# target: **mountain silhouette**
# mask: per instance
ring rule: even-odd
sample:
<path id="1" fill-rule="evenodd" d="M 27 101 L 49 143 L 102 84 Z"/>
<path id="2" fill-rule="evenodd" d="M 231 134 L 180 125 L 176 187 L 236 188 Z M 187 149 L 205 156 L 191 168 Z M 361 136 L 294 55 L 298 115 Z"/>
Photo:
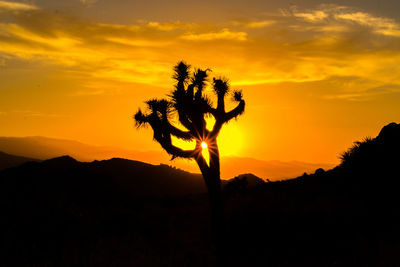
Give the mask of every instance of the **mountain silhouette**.
<path id="1" fill-rule="evenodd" d="M 229 247 L 234 255 L 241 253 L 248 256 L 232 257 L 232 265 L 262 266 L 264 262 L 270 266 L 398 266 L 400 262 L 398 256 L 400 245 L 400 196 L 398 192 L 400 184 L 400 124 L 392 123 L 383 128 L 377 137 L 355 142 L 353 147 L 343 153 L 341 164 L 330 170 L 318 169 L 312 174 L 307 174 L 291 180 L 267 183 L 254 187 L 243 193 L 240 201 L 232 200 L 235 205 L 230 222 L 231 235 L 226 244 L 236 244 Z M 254 227 L 254 222 L 261 227 Z M 249 255 L 255 256 L 249 259 Z"/>
<path id="2" fill-rule="evenodd" d="M 341 166 L 350 169 L 358 169 L 361 171 L 369 170 L 374 166 L 378 165 L 386 167 L 378 171 L 384 173 L 388 171 L 392 171 L 393 167 L 398 163 L 398 156 L 400 149 L 400 125 L 395 123 L 390 123 L 382 128 L 378 136 L 374 138 L 367 137 L 362 141 L 355 142 L 351 148 L 342 154 L 342 162 Z M 370 170 L 376 172 L 377 170 Z"/>
<path id="3" fill-rule="evenodd" d="M 62 188 L 63 179 L 58 177 L 65 177 L 66 173 L 69 175 L 68 179 L 68 183 L 76 183 L 76 187 L 92 182 L 99 177 L 104 177 L 95 183 L 109 182 L 114 192 L 129 194 L 136 197 L 158 197 L 205 193 L 206 189 L 204 183 L 200 174 L 193 174 L 164 164 L 158 165 L 152 165 L 138 161 L 116 158 L 108 160 L 88 162 L 80 162 L 69 156 L 62 156 L 39 162 L 30 162 L 36 160 L 14 157 L 21 160 L 16 163 L 21 163 L 28 162 L 19 167 L 8 169 L 0 173 L 4 180 L 17 178 L 21 179 L 20 183 L 24 183 L 24 180 L 32 180 L 42 187 L 48 187 L 47 183 L 52 179 L 52 183 L 61 183 L 58 187 Z M 263 182 L 262 179 L 252 174 L 244 174 L 237 177 L 241 177 L 245 176 L 249 178 L 249 187 Z M 223 185 L 227 184 L 230 180 L 224 180 Z M 10 154 L 8 157 L 15 159 Z"/>
<path id="4" fill-rule="evenodd" d="M 61 189 L 64 182 L 71 184 L 75 183 L 75 187 L 90 187 L 89 183 L 95 183 L 99 184 L 104 183 L 102 187 L 109 183 L 114 191 L 120 193 L 128 193 L 134 196 L 167 196 L 202 193 L 205 192 L 204 184 L 200 175 L 190 173 L 164 165 L 153 165 L 137 161 L 115 158 L 108 160 L 88 162 L 79 162 L 68 155 L 39 162 L 29 162 L 17 168 L 8 169 L 0 173 L 4 180 L 17 178 L 21 179 L 20 183 L 24 183 L 24 180 L 28 180 L 44 188 L 49 187 L 47 183 L 51 182 L 51 184 L 60 183 L 57 187 Z"/>
<path id="5" fill-rule="evenodd" d="M 0 137 L 0 151 L 13 155 L 19 155 L 30 158 L 34 158 L 42 160 L 68 155 L 80 161 L 85 161 L 102 160 L 112 158 L 124 158 L 132 160 L 137 160 L 157 165 L 161 163 L 175 166 L 176 167 L 194 173 L 199 173 L 197 167 L 193 162 L 186 160 L 178 160 L 170 161 L 170 157 L 161 151 L 151 151 L 145 152 L 123 149 L 114 147 L 94 146 L 75 141 L 36 136 L 34 137 Z M 334 164 L 312 163 L 294 161 L 286 162 L 275 160 L 268 161 L 245 157 L 226 156 L 221 158 L 221 174 L 223 179 L 229 179 L 243 173 L 251 172 L 258 176 L 272 181 L 292 178 L 302 174 L 305 172 L 310 173 L 319 168 L 329 169 L 334 167 Z"/>
<path id="6" fill-rule="evenodd" d="M 87 163 L 77 161 L 70 157 L 62 157 L 40 162 L 30 162 L 0 172 L 0 208 L 2 212 L 0 254 L 1 263 L 5 266 L 81 265 L 87 266 L 215 266 L 208 201 L 201 177 L 163 165 L 154 165 L 121 159 L 114 159 Z M 341 164 L 332 169 L 321 168 L 310 174 L 306 174 L 290 180 L 262 183 L 252 186 L 243 186 L 241 182 L 223 191 L 226 210 L 226 235 L 225 244 L 230 256 L 226 260 L 228 266 L 399 266 L 400 240 L 400 197 L 398 190 L 400 183 L 400 124 L 393 123 L 384 127 L 377 137 L 360 141 L 343 153 Z M 244 175 L 235 179 L 242 182 Z"/>
<path id="7" fill-rule="evenodd" d="M 288 161 L 288 162 L 277 160 L 270 160 L 268 161 L 245 157 L 239 157 L 230 156 L 226 157 L 221 157 L 221 169 L 222 173 L 226 173 L 228 178 L 235 176 L 241 173 L 251 172 L 259 177 L 273 181 L 280 180 L 288 179 L 299 176 L 305 172 L 310 173 L 314 172 L 318 168 L 330 169 L 334 167 L 334 164 L 315 163 L 302 162 L 300 161 Z"/>
<path id="8" fill-rule="evenodd" d="M 0 151 L 0 171 L 4 170 L 5 169 L 18 166 L 26 162 L 33 161 L 38 161 L 40 160 L 26 157 L 11 155 Z"/>
<path id="9" fill-rule="evenodd" d="M 167 162 L 169 157 L 161 157 L 162 153 L 150 152 L 144 152 L 129 150 L 107 146 L 95 146 L 82 143 L 77 141 L 44 137 L 40 136 L 33 136 L 29 137 L 0 137 L 0 150 L 13 155 L 21 155 L 26 157 L 35 158 L 43 160 L 68 155 L 80 161 L 88 161 L 99 160 L 116 157 L 133 159 L 140 158 L 148 159 L 150 158 L 155 160 L 152 163 L 158 164 L 167 158 Z"/>

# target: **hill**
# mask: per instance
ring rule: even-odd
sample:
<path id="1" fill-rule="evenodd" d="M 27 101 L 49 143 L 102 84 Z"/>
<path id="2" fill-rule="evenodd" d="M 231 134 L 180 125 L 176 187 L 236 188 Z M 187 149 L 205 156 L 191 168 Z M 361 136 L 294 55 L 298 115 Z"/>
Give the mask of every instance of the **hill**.
<path id="1" fill-rule="evenodd" d="M 123 266 L 215 266 L 215 252 L 213 248 L 210 212 L 206 194 L 199 194 L 167 196 L 162 194 L 138 197 L 141 191 L 146 192 L 146 177 L 139 178 L 133 174 L 125 176 L 131 164 L 137 164 L 145 173 L 152 172 L 156 175 L 158 170 L 175 175 L 177 170 L 166 166 L 153 166 L 119 159 L 81 164 L 68 156 L 39 163 L 29 163 L 0 173 L 0 207 L 3 212 L 0 254 L 3 265 L 32 266 L 48 265 Z M 400 172 L 398 165 L 400 158 L 400 125 L 393 123 L 384 127 L 377 137 L 358 142 L 343 155 L 342 163 L 331 170 L 318 169 L 315 173 L 284 181 L 263 183 L 224 194 L 226 225 L 225 242 L 227 266 L 399 266 L 400 242 L 400 197 L 398 193 Z M 123 180 L 130 177 L 128 182 L 137 180 L 144 184 L 137 188 Z M 166 184 L 157 184 L 166 191 L 175 190 Z M 114 183 L 112 177 L 121 182 Z"/>
<path id="2" fill-rule="evenodd" d="M 80 161 L 86 161 L 101 160 L 115 157 L 132 159 L 147 158 L 155 159 L 155 164 L 159 164 L 162 160 L 167 159 L 167 157 L 163 158 L 162 153 L 152 152 L 141 152 L 106 146 L 94 146 L 71 140 L 42 137 L 43 136 L 34 136 L 30 137 L 0 137 L 0 151 L 15 155 L 23 155 L 23 156 L 35 158 L 43 160 L 68 155 Z"/>
<path id="3" fill-rule="evenodd" d="M 204 193 L 206 189 L 201 175 L 190 173 L 164 165 L 153 165 L 137 161 L 115 158 L 108 160 L 88 162 L 80 162 L 68 156 L 63 156 L 39 162 L 30 162 L 16 168 L 8 169 L 0 173 L 4 181 L 18 180 L 22 184 L 30 182 L 32 187 L 45 189 L 51 191 L 53 186 L 60 189 L 71 190 L 71 195 L 76 188 L 88 190 L 93 186 L 100 186 L 119 194 L 125 193 L 136 197 L 145 196 L 165 196 Z"/>
<path id="4" fill-rule="evenodd" d="M 253 255 L 249 263 L 249 257 L 234 257 L 233 263 L 239 265 L 252 265 L 261 266 L 264 258 L 270 266 L 398 266 L 400 262 L 398 256 L 400 252 L 400 198 L 399 190 L 400 186 L 400 124 L 392 123 L 383 128 L 377 137 L 355 142 L 353 147 L 343 153 L 341 164 L 331 170 L 318 169 L 315 173 L 284 181 L 267 183 L 249 189 L 241 195 L 240 201 L 231 198 L 226 206 L 231 207 L 229 218 L 231 233 L 227 243 L 235 243 L 230 248 L 232 254 Z"/>
<path id="5" fill-rule="evenodd" d="M 11 167 L 15 167 L 20 165 L 26 162 L 33 161 L 39 161 L 39 160 L 31 158 L 24 157 L 11 155 L 0 151 L 0 171 Z"/>
<path id="6" fill-rule="evenodd" d="M 158 165 L 153 165 L 137 161 L 115 158 L 108 160 L 88 162 L 79 162 L 68 155 L 39 162 L 29 162 L 21 166 L 0 172 L 0 176 L 4 181 L 16 179 L 22 184 L 28 181 L 35 187 L 51 189 L 52 185 L 58 188 L 68 188 L 67 184 L 88 189 L 93 185 L 107 187 L 115 193 L 122 194 L 128 194 L 135 197 L 150 197 L 181 196 L 191 194 L 197 194 L 206 193 L 206 188 L 202 176 L 199 174 L 190 173 L 164 164 Z M 263 180 L 251 174 L 237 176 L 249 178 L 249 187 L 263 182 Z M 225 180 L 222 185 L 226 184 L 231 180 Z M 73 191 L 75 188 L 69 188 Z"/>
<path id="7" fill-rule="evenodd" d="M 221 172 L 226 174 L 230 178 L 242 173 L 250 172 L 258 176 L 272 181 L 288 179 L 301 175 L 304 173 L 310 173 L 314 172 L 318 168 L 330 169 L 334 167 L 334 164 L 315 163 L 311 163 L 296 161 L 290 161 L 286 162 L 277 160 L 271 160 L 267 161 L 254 159 L 255 158 L 234 157 L 222 157 L 221 162 Z"/>
<path id="8" fill-rule="evenodd" d="M 80 161 L 85 161 L 102 160 L 112 158 L 124 158 L 132 160 L 137 160 L 154 164 L 167 164 L 194 173 L 199 173 L 198 167 L 193 161 L 179 160 L 170 161 L 170 157 L 163 151 L 151 151 L 145 152 L 123 149 L 114 147 L 94 146 L 75 141 L 42 137 L 37 136 L 35 137 L 0 137 L 0 150 L 13 155 L 21 155 L 25 157 L 41 159 L 42 160 L 68 155 Z M 314 171 L 318 168 L 330 169 L 335 166 L 331 164 L 318 164 L 294 161 L 288 162 L 284 162 L 276 160 L 266 161 L 250 158 L 232 157 L 221 157 L 221 175 L 223 179 L 228 179 L 243 173 L 251 172 L 258 176 L 271 181 L 292 178 L 302 174 L 305 172 L 309 173 Z"/>

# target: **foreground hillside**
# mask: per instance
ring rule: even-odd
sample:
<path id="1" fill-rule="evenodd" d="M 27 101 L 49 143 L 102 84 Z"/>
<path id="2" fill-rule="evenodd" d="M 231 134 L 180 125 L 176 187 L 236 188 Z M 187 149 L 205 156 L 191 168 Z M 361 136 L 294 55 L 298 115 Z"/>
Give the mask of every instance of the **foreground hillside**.
<path id="1" fill-rule="evenodd" d="M 4 177 L 2 183 L 8 184 L 16 186 L 15 190 L 19 190 L 18 185 L 25 187 L 29 186 L 50 192 L 61 189 L 65 191 L 69 189 L 68 194 L 75 194 L 75 191 L 81 191 L 89 194 L 97 190 L 101 187 L 105 190 L 111 190 L 115 194 L 125 194 L 131 196 L 139 197 L 143 196 L 150 197 L 174 196 L 181 195 L 204 193 L 206 189 L 201 175 L 189 173 L 181 170 L 175 169 L 166 165 L 153 165 L 141 162 L 115 158 L 109 160 L 89 162 L 79 162 L 68 156 L 64 156 L 40 162 L 28 162 L 19 167 L 5 170 L 0 175 Z M 99 194 L 104 192 L 95 192 Z"/>
<path id="2" fill-rule="evenodd" d="M 157 165 L 161 163 L 175 166 L 176 167 L 194 173 L 200 173 L 195 162 L 181 159 L 176 159 L 172 161 L 169 155 L 163 151 L 155 151 L 143 152 L 112 147 L 93 146 L 70 140 L 56 139 L 36 136 L 34 137 L 0 137 L 0 150 L 9 154 L 16 155 L 43 160 L 68 155 L 80 161 L 87 161 L 100 160 L 112 158 L 124 158 L 134 160 L 138 160 Z M 221 157 L 221 171 L 222 179 L 229 179 L 239 174 L 251 172 L 258 176 L 271 181 L 292 178 L 307 172 L 312 172 L 319 168 L 324 168 L 326 169 L 334 167 L 332 164 L 319 164 L 293 161 L 285 162 L 274 160 L 266 161 L 258 160 L 253 158 L 233 157 Z"/>
<path id="3" fill-rule="evenodd" d="M 34 188 L 40 188 L 41 190 L 52 191 L 56 188 L 65 190 L 67 194 L 75 194 L 77 190 L 90 194 L 96 188 L 102 188 L 115 194 L 137 197 L 158 197 L 179 196 L 206 193 L 206 188 L 201 174 L 194 174 L 166 165 L 153 165 L 137 161 L 115 158 L 108 160 L 88 162 L 80 162 L 68 156 L 64 156 L 40 162 L 28 162 L 18 167 L 7 169 L 0 173 L 2 179 L 0 183 L 6 188 L 10 185 L 16 186 L 15 190 L 18 190 L 17 186 L 20 185 L 25 187 L 28 185 Z M 253 185 L 263 183 L 263 180 L 251 174 L 241 174 L 236 179 L 246 179 L 249 185 Z M 224 185 L 230 182 L 230 180 L 225 180 L 221 183 Z"/>
<path id="4" fill-rule="evenodd" d="M 11 155 L 0 151 L 0 171 L 7 169 L 7 168 L 16 167 L 23 164 L 24 163 L 32 161 L 39 161 L 39 160 L 31 158 L 24 157 Z"/>
<path id="5" fill-rule="evenodd" d="M 201 194 L 167 196 L 155 195 L 151 197 L 142 195 L 134 185 L 120 190 L 104 169 L 99 168 L 95 176 L 90 170 L 87 176 L 76 176 L 76 169 L 64 167 L 77 164 L 82 172 L 84 167 L 69 157 L 43 163 L 52 167 L 39 167 L 47 170 L 44 183 L 37 183 L 43 173 L 36 177 L 27 169 L 45 165 L 34 163 L 0 173 L 1 180 L 2 240 L 0 251 L 3 264 L 11 263 L 18 266 L 72 266 L 215 266 L 215 259 L 207 195 Z M 399 266 L 400 244 L 400 197 L 398 193 L 400 173 L 398 166 L 400 159 L 400 124 L 391 124 L 383 128 L 376 138 L 357 143 L 343 155 L 343 163 L 330 171 L 318 170 L 313 175 L 306 175 L 287 181 L 266 183 L 251 187 L 229 186 L 224 192 L 226 223 L 226 251 L 225 260 L 228 266 Z M 145 170 L 139 182 L 147 178 Z M 115 167 L 123 170 L 121 161 Z"/>

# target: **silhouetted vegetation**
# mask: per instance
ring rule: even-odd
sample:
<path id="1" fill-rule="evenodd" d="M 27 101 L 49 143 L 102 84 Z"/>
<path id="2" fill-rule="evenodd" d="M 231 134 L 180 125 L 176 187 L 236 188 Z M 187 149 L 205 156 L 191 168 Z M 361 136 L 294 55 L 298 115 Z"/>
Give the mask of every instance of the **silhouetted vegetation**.
<path id="1" fill-rule="evenodd" d="M 211 221 L 207 194 L 173 195 L 162 193 L 172 190 L 174 184 L 186 179 L 203 184 L 200 175 L 196 178 L 165 166 L 156 166 L 118 159 L 89 163 L 80 163 L 68 157 L 38 163 L 32 162 L 0 172 L 0 208 L 2 212 L 0 254 L 0 265 L 5 266 L 215 266 Z M 400 197 L 399 193 L 400 124 L 390 124 L 385 126 L 377 137 L 368 141 L 361 151 L 350 153 L 347 160 L 332 170 L 320 170 L 313 174 L 305 174 L 295 179 L 284 181 L 263 183 L 253 186 L 249 184 L 232 193 L 223 194 L 225 203 L 227 266 L 399 266 L 400 242 Z M 152 185 L 163 176 L 167 177 L 168 183 Z M 158 195 L 139 194 L 144 191 L 151 192 L 159 187 Z M 181 175 L 177 180 L 169 180 Z M 181 192 L 190 189 L 183 187 Z"/>
<path id="2" fill-rule="evenodd" d="M 358 141 L 354 142 L 353 146 L 346 151 L 341 154 L 340 158 L 342 161 L 341 165 L 346 165 L 356 161 L 359 160 L 360 157 L 365 156 L 365 153 L 369 153 L 374 148 L 376 141 L 370 137 L 366 137 L 363 141 Z"/>
<path id="3" fill-rule="evenodd" d="M 153 137 L 172 158 L 183 158 L 195 160 L 203 176 L 209 194 L 216 236 L 216 244 L 219 249 L 225 247 L 221 243 L 223 238 L 221 235 L 224 230 L 223 207 L 221 196 L 220 163 L 219 149 L 217 142 L 217 138 L 223 125 L 233 119 L 244 113 L 245 103 L 241 90 L 232 92 L 232 100 L 238 103 L 236 107 L 228 112 L 225 109 L 225 98 L 230 92 L 228 80 L 223 78 L 213 78 L 212 87 L 217 97 L 217 104 L 214 108 L 211 101 L 204 91 L 207 81 L 209 70 L 196 69 L 193 74 L 190 71 L 190 66 L 180 61 L 174 68 L 175 73 L 173 77 L 177 82 L 174 89 L 168 99 L 151 99 L 146 102 L 147 108 L 147 112 L 143 112 L 140 108 L 134 117 L 137 126 L 148 125 L 152 127 L 154 133 Z M 192 150 L 184 150 L 172 144 L 172 136 L 187 141 L 191 141 L 195 142 L 195 148 Z M 171 123 L 171 119 L 175 114 L 178 118 L 180 123 L 187 130 L 182 130 Z M 206 117 L 211 116 L 216 120 L 211 130 L 207 129 Z M 208 149 L 209 157 L 208 163 L 202 153 L 204 149 Z"/>

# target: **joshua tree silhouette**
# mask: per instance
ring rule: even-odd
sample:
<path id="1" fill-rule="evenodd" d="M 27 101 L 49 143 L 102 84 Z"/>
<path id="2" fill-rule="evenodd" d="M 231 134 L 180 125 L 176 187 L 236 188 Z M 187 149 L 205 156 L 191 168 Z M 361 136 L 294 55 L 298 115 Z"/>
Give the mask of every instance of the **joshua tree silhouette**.
<path id="1" fill-rule="evenodd" d="M 219 150 L 217 143 L 217 138 L 223 125 L 232 119 L 236 118 L 244 112 L 245 102 L 241 91 L 232 91 L 232 100 L 239 103 L 236 107 L 227 113 L 225 110 L 225 98 L 229 92 L 228 80 L 223 78 L 213 78 L 212 85 L 214 91 L 217 97 L 217 106 L 214 108 L 209 97 L 204 92 L 208 76 L 209 69 L 204 70 L 200 69 L 196 69 L 192 74 L 190 71 L 190 65 L 180 61 L 174 68 L 175 73 L 173 77 L 177 82 L 174 89 L 168 99 L 151 99 L 145 102 L 147 105 L 147 111 L 143 113 L 140 108 L 134 116 L 137 127 L 149 124 L 152 128 L 154 132 L 154 138 L 172 158 L 181 158 L 194 159 L 197 163 L 200 169 L 207 187 L 210 199 L 217 244 L 221 241 L 219 237 L 222 233 L 223 221 L 223 209 L 221 195 L 220 166 Z M 196 145 L 193 150 L 184 150 L 172 144 L 171 135 L 183 140 L 194 141 Z M 205 117 L 213 115 L 215 122 L 211 130 L 207 130 Z M 170 120 L 175 115 L 186 130 L 182 130 L 172 124 Z M 206 161 L 202 154 L 202 149 L 207 149 L 209 153 L 209 162 Z"/>

